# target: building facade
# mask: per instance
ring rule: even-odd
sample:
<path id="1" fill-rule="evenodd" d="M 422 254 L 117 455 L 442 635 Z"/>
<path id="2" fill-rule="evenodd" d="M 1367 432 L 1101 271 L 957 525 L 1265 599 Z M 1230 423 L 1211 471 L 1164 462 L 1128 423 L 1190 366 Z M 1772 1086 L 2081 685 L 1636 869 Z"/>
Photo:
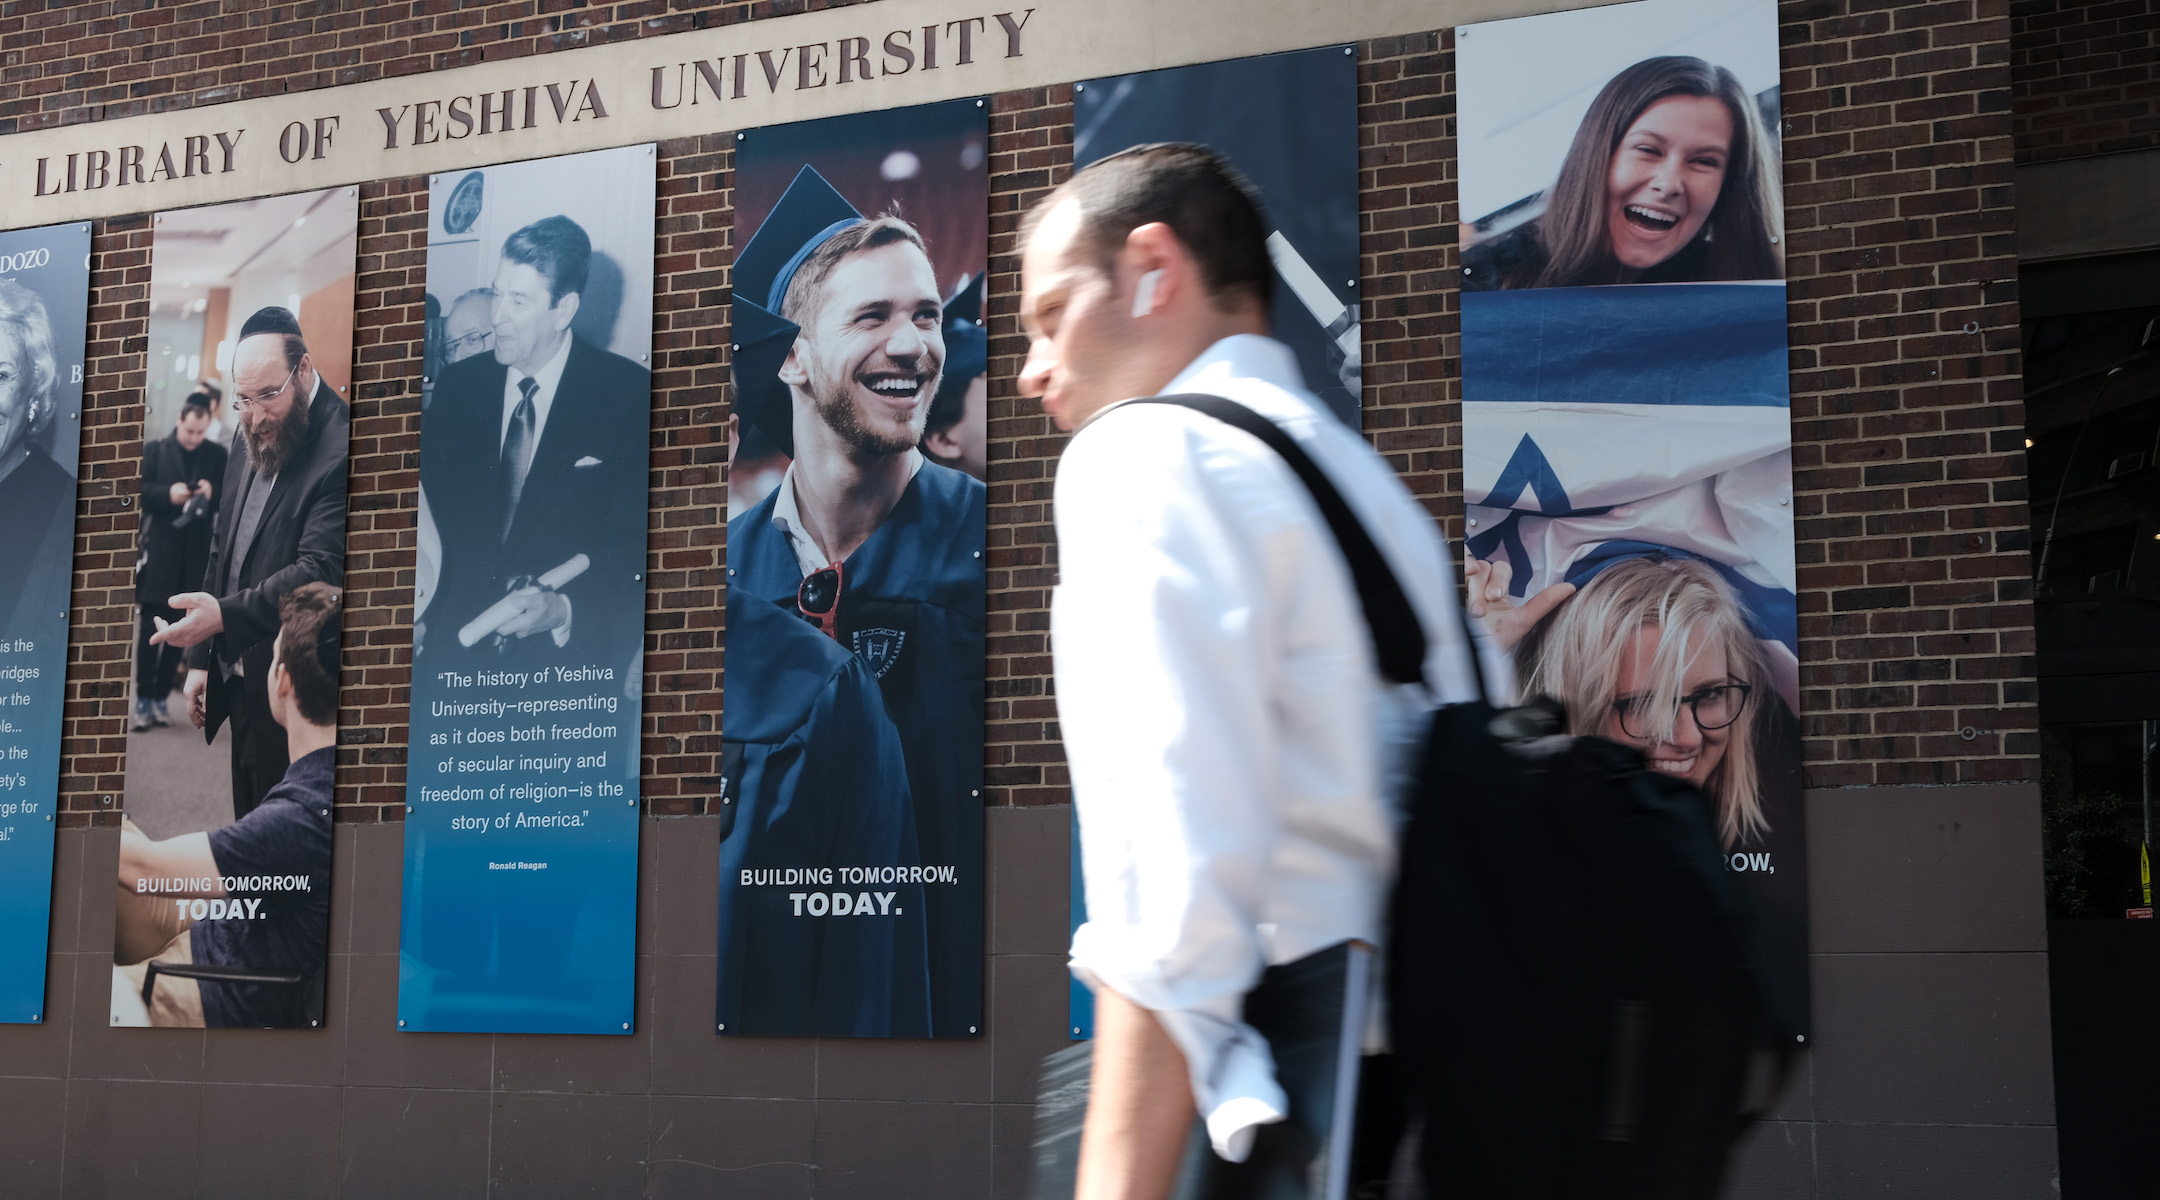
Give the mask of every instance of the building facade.
<path id="1" fill-rule="evenodd" d="M 1037 1063 L 1066 1042 L 1069 793 L 1050 678 L 1047 609 L 1058 561 L 1049 503 L 1062 436 L 1013 385 L 1026 346 L 1016 318 L 1020 215 L 1073 170 L 1073 78 L 1350 41 L 1356 51 L 1364 430 L 1455 542 L 1464 533 L 1454 25 L 1545 10 L 1538 0 L 1431 5 L 1220 0 L 1177 7 L 1043 0 L 1034 20 L 1086 42 L 1038 42 L 951 85 L 988 100 L 990 180 L 986 1021 L 973 1041 L 721 1039 L 711 1030 L 719 828 L 735 131 L 796 110 L 716 111 L 711 130 L 659 138 L 634 1033 L 618 1038 L 397 1032 L 399 897 L 411 685 L 429 169 L 312 180 L 359 185 L 344 677 L 338 722 L 334 890 L 326 1028 L 288 1032 L 109 1029 L 111 889 L 124 793 L 152 220 L 146 212 L 96 216 L 47 1021 L 0 1028 L 0 1190 L 27 1195 L 737 1195 L 1024 1196 Z M 2047 1196 L 2059 1176 L 2042 787 L 2077 756 L 2075 727 L 2145 721 L 2152 688 L 2086 619 L 2053 669 L 2047 624 L 2074 593 L 2114 601 L 2144 631 L 2160 547 L 2120 564 L 2104 534 L 2129 522 L 2148 544 L 2160 526 L 2133 496 L 2061 524 L 2036 601 L 2036 560 L 2072 450 L 2047 466 L 2055 436 L 2099 408 L 2124 424 L 2089 435 L 2151 455 L 2152 358 L 2099 400 L 2091 376 L 2149 345 L 2158 234 L 2149 210 L 2160 146 L 2160 13 L 2151 2 L 1784 0 L 1779 9 L 1814 1038 L 1789 1091 L 1743 1152 L 1732 1196 Z M 346 86 L 430 88 L 430 75 L 486 63 L 574 79 L 590 56 L 634 50 L 669 64 L 821 39 L 846 18 L 868 28 L 977 17 L 911 0 L 865 3 L 371 5 L 343 0 L 262 7 L 207 3 L 19 4 L 0 12 L 0 145 L 126 121 L 215 120 L 221 106 L 269 99 L 298 116 Z M 919 74 L 906 87 L 794 100 L 810 116 L 933 98 Z M 2107 675 L 2128 699 L 2101 711 L 2050 713 L 2090 689 L 2056 676 Z M 258 180 L 193 202 L 291 189 Z M 43 220 L 11 195 L 9 226 Z M 648 140 L 632 127 L 580 147 Z"/>

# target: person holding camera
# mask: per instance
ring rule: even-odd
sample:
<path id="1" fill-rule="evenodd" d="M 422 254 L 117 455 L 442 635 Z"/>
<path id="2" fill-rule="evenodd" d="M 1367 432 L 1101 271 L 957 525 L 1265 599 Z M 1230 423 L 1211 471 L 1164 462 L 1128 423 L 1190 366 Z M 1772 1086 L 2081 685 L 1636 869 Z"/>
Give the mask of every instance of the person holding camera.
<path id="1" fill-rule="evenodd" d="M 142 527 L 136 585 L 139 616 L 135 699 L 130 730 L 138 732 L 170 723 L 166 704 L 182 654 L 177 647 L 150 644 L 157 618 L 177 622 L 182 615 L 166 603 L 172 595 L 201 589 L 218 505 L 217 482 L 223 480 L 227 462 L 227 449 L 207 436 L 221 395 L 213 384 L 204 383 L 185 399 L 172 433 L 145 445 L 142 473 Z"/>

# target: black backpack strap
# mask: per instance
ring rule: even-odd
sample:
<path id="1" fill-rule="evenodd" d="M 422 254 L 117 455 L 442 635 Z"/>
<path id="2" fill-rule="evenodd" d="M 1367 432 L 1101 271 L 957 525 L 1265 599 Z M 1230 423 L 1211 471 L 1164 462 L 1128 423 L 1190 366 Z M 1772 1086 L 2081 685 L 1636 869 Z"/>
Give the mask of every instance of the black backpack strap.
<path id="1" fill-rule="evenodd" d="M 1253 435 L 1277 454 L 1307 488 L 1331 530 L 1349 566 L 1373 638 L 1382 675 L 1396 684 L 1425 683 L 1423 665 L 1428 644 L 1424 631 L 1397 578 L 1363 526 L 1335 486 L 1297 442 L 1277 424 L 1244 405 L 1222 397 L 1198 394 L 1178 394 L 1136 399 L 1127 403 L 1169 404 L 1194 410 Z M 1482 695 L 1486 691 L 1474 636 L 1467 647 Z"/>

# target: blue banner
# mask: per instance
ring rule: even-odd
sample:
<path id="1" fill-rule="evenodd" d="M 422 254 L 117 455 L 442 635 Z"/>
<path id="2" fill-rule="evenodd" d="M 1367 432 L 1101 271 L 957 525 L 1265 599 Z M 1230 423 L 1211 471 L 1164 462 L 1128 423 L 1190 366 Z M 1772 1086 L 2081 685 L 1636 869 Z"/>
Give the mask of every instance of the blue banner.
<path id="1" fill-rule="evenodd" d="M 430 320 L 420 450 L 421 517 L 404 860 L 399 1027 L 411 1031 L 627 1034 L 634 1025 L 634 975 L 655 191 L 654 149 L 647 145 L 442 175 L 432 180 L 427 275 Z"/>
<path id="2" fill-rule="evenodd" d="M 987 340 L 982 319 L 988 240 L 987 105 L 969 99 L 740 132 L 735 161 L 736 252 L 730 322 L 736 396 L 731 455 L 716 1032 L 727 1035 L 972 1038 L 983 1030 L 984 700 Z"/>
<path id="3" fill-rule="evenodd" d="M 90 226 L 78 223 L 0 233 L 0 514 L 0 676 L 0 1022 L 35 1023 L 43 1020 L 60 760 L 89 270 Z"/>

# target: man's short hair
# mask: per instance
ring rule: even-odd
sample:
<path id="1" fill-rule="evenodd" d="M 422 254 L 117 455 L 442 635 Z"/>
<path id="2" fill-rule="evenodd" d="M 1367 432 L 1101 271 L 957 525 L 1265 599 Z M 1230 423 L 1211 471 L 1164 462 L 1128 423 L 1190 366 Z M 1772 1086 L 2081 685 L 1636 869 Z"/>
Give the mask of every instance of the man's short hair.
<path id="1" fill-rule="evenodd" d="M 304 720 L 315 725 L 335 725 L 338 703 L 341 591 L 321 581 L 312 581 L 282 596 L 279 604 L 280 626 L 277 643 L 278 655 L 293 686 L 295 704 Z"/>
<path id="2" fill-rule="evenodd" d="M 184 398 L 180 415 L 183 420 L 190 415 L 200 413 L 207 418 L 213 413 L 217 402 L 209 395 L 198 390 Z"/>
<path id="3" fill-rule="evenodd" d="M 1251 185 L 1225 158 L 1208 148 L 1188 143 L 1156 143 L 1130 147 L 1081 169 L 1027 215 L 1022 232 L 1023 245 L 1044 213 L 1067 197 L 1077 202 L 1082 221 L 1080 237 L 1094 248 L 1105 270 L 1134 228 L 1158 222 L 1167 225 L 1195 259 L 1210 294 L 1218 300 L 1246 297 L 1266 308 L 1272 300 L 1273 270 L 1266 244 L 1270 229 Z"/>
<path id="4" fill-rule="evenodd" d="M 235 346 L 249 338 L 261 334 L 275 334 L 283 337 L 288 370 L 296 370 L 302 358 L 308 353 L 301 327 L 296 316 L 288 309 L 275 305 L 261 308 L 247 318 L 234 341 Z"/>
<path id="5" fill-rule="evenodd" d="M 503 244 L 502 257 L 505 262 L 530 266 L 548 280 L 551 306 L 559 303 L 565 294 L 583 292 L 587 284 L 592 250 L 590 239 L 581 226 L 566 216 L 558 215 L 541 219 L 514 232 Z"/>
<path id="6" fill-rule="evenodd" d="M 780 311 L 781 317 L 798 326 L 804 326 L 822 305 L 826 281 L 842 261 L 853 254 L 899 243 L 910 244 L 927 255 L 927 246 L 920 234 L 913 226 L 898 216 L 888 214 L 850 225 L 821 243 L 801 265 L 790 280 Z"/>

